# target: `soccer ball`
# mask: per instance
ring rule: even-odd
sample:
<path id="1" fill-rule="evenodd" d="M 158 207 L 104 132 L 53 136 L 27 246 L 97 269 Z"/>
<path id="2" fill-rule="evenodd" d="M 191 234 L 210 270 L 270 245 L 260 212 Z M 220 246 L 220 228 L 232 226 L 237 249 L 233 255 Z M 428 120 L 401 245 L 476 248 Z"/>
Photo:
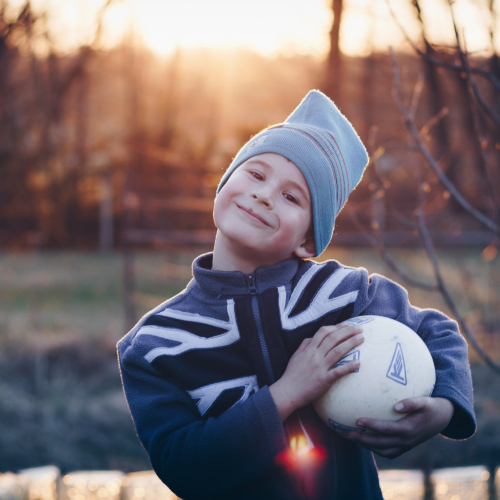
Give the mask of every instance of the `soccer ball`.
<path id="1" fill-rule="evenodd" d="M 431 395 L 435 382 L 435 369 L 431 355 L 424 342 L 413 330 L 399 322 L 388 318 L 377 316 L 362 316 L 348 319 L 346 323 L 363 327 L 364 342 L 352 350 L 338 362 L 335 367 L 356 359 L 361 363 L 357 370 L 337 380 L 324 395 L 313 404 L 316 411 L 322 420 L 331 428 L 345 434 L 352 430 L 363 432 L 365 430 L 356 426 L 357 419 L 364 417 L 387 420 L 397 420 L 405 416 L 394 410 L 394 404 L 403 399 Z"/>

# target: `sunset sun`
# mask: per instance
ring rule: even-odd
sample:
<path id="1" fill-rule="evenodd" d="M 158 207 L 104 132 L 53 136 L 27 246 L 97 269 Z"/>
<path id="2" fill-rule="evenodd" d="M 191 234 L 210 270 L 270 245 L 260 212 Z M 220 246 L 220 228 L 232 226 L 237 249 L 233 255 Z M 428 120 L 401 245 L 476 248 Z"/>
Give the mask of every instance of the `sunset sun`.
<path id="1" fill-rule="evenodd" d="M 119 24 L 120 9 L 128 8 L 134 29 L 146 45 L 157 53 L 166 54 L 178 47 L 192 48 L 201 46 L 214 48 L 229 47 L 249 48 L 265 54 L 271 54 L 281 50 L 308 53 L 325 53 L 327 46 L 325 36 L 331 23 L 331 11 L 324 2 L 314 2 L 308 3 L 297 0 L 276 0 L 272 1 L 256 0 L 251 3 L 238 1 L 216 0 L 209 2 L 197 0 L 186 2 L 160 2 L 153 0 L 131 0 L 113 8 L 108 17 L 108 25 Z M 113 23 L 115 15 L 117 23 Z"/>

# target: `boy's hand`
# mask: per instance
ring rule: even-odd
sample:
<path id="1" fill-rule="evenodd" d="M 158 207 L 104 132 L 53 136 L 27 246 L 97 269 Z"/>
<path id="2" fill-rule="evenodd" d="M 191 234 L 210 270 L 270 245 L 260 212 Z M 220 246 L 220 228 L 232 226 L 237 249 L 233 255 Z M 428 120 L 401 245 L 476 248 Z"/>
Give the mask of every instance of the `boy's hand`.
<path id="1" fill-rule="evenodd" d="M 291 358 L 282 377 L 269 388 L 281 418 L 282 422 L 294 411 L 312 402 L 318 398 L 339 378 L 357 369 L 360 361 L 353 361 L 331 369 L 337 362 L 351 350 L 362 343 L 364 339 L 359 326 L 341 324 L 321 327 L 313 337 L 305 339 Z"/>
<path id="2" fill-rule="evenodd" d="M 401 413 L 408 413 L 405 417 L 397 421 L 392 421 L 363 418 L 358 419 L 357 426 L 370 430 L 374 433 L 363 433 L 352 431 L 347 435 L 348 439 L 384 457 L 395 458 L 439 433 L 447 426 L 453 416 L 454 408 L 452 403 L 445 398 L 418 397 L 406 399 L 395 404 L 395 410 Z"/>

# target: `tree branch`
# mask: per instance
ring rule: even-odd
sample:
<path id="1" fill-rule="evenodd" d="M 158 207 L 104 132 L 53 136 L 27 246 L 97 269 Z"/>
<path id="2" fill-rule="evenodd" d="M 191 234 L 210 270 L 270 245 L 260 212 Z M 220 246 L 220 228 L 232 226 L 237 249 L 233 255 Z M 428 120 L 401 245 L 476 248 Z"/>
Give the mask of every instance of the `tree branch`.
<path id="1" fill-rule="evenodd" d="M 395 273 L 409 285 L 415 287 L 428 291 L 436 291 L 438 290 L 437 286 L 423 282 L 412 277 L 403 271 L 392 257 L 387 251 L 381 237 L 379 231 L 370 233 L 364 229 L 353 211 L 346 205 L 345 209 L 354 224 L 358 230 L 378 253 L 381 258 L 388 266 Z"/>
<path id="2" fill-rule="evenodd" d="M 432 127 L 438 124 L 444 117 L 448 115 L 449 111 L 448 107 L 443 107 L 438 113 L 430 118 L 419 131 L 419 136 L 423 139 L 428 135 Z"/>
<path id="3" fill-rule="evenodd" d="M 422 209 L 420 206 L 417 210 L 417 218 L 419 226 L 419 231 L 427 254 L 432 263 L 437 283 L 437 287 L 460 326 L 465 336 L 479 355 L 487 365 L 497 373 L 500 374 L 500 365 L 491 360 L 484 350 L 482 349 L 474 335 L 467 325 L 464 319 L 460 313 L 445 284 L 443 279 L 430 235 L 429 235 Z"/>
<path id="4" fill-rule="evenodd" d="M 500 228 L 496 223 L 473 207 L 462 195 L 441 169 L 425 145 L 401 100 L 399 95 L 400 85 L 400 75 L 394 51 L 391 46 L 390 50 L 392 61 L 395 81 L 394 96 L 397 104 L 405 120 L 406 125 L 422 154 L 430 166 L 455 199 L 465 210 L 498 236 L 500 236 Z"/>
<path id="5" fill-rule="evenodd" d="M 486 177 L 486 188 L 489 193 L 495 220 L 498 213 L 498 201 L 494 187 L 495 185 L 494 180 L 488 167 L 488 161 L 486 157 L 484 144 L 485 140 L 481 133 L 480 124 L 477 108 L 474 104 L 474 94 L 480 103 L 481 102 L 478 97 L 479 91 L 475 92 L 474 88 L 478 88 L 472 78 L 466 45 L 464 40 L 464 49 L 462 49 L 459 35 L 455 20 L 453 9 L 450 0 L 448 0 L 449 5 L 459 53 L 463 65 L 466 69 L 467 79 L 467 86 L 470 99 L 470 105 L 473 121 L 473 129 L 477 147 L 480 151 L 481 165 L 483 171 Z M 500 124 L 500 120 L 496 123 Z"/>
<path id="6" fill-rule="evenodd" d="M 432 264 L 438 289 L 453 315 L 461 327 L 466 337 L 486 364 L 500 375 L 500 366 L 492 360 L 481 347 L 471 330 L 468 327 L 464 319 L 449 292 L 442 276 L 438 260 L 435 252 L 433 243 L 426 224 L 423 208 L 425 201 L 425 194 L 419 168 L 416 172 L 418 179 L 418 185 L 420 202 L 416 212 L 418 224 L 418 230 L 426 252 Z"/>
<path id="7" fill-rule="evenodd" d="M 392 9 L 389 0 L 385 0 L 390 11 L 391 15 L 405 37 L 412 47 L 417 53 L 421 57 L 437 66 L 443 67 L 457 71 L 466 71 L 462 64 L 455 64 L 437 59 L 427 54 L 418 48 L 408 35 L 403 27 L 400 23 Z M 479 75 L 487 79 L 500 91 L 500 81 L 492 74 L 488 71 L 478 68 L 471 68 L 471 72 Z"/>

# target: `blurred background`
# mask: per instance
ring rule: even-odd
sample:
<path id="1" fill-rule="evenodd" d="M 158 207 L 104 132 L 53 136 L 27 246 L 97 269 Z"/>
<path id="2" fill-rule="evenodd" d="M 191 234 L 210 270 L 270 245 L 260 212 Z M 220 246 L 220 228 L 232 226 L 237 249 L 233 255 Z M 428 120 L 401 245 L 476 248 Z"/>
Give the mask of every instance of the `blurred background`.
<path id="1" fill-rule="evenodd" d="M 144 313 L 181 290 L 190 279 L 192 258 L 211 249 L 215 233 L 211 211 L 217 183 L 241 145 L 265 126 L 283 121 L 311 88 L 318 88 L 331 96 L 359 133 L 372 156 L 367 172 L 338 219 L 332 244 L 320 259 L 331 258 L 389 276 L 407 287 L 414 305 L 439 308 L 456 319 L 469 343 L 479 430 L 471 440 L 455 443 L 438 436 L 394 461 L 376 459 L 380 468 L 431 468 L 462 465 L 500 466 L 500 258 L 497 254 L 500 237 L 500 4 L 494 0 L 257 0 L 248 3 L 238 0 L 0 0 L 0 472 L 51 464 L 65 472 L 78 469 L 117 469 L 127 472 L 151 467 L 134 431 L 120 384 L 115 344 Z"/>

